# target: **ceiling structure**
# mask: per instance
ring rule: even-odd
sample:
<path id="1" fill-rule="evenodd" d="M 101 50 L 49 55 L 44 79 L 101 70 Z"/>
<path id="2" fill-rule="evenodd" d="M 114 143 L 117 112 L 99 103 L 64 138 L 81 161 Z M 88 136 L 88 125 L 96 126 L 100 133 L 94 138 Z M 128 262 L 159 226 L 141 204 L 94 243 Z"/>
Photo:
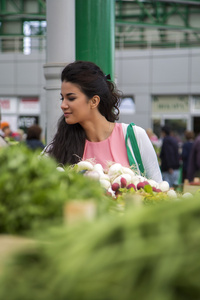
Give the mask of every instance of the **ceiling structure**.
<path id="1" fill-rule="evenodd" d="M 142 48 L 151 47 L 155 48 L 159 47 L 189 47 L 200 46 L 200 0 L 155 0 L 151 1 L 145 0 L 116 0 L 116 47 L 131 48 Z"/>
<path id="2" fill-rule="evenodd" d="M 170 48 L 177 47 L 200 47 L 200 0 L 143 0 L 115 0 L 116 6 L 115 36 L 116 48 L 145 48 L 149 47 L 154 48 L 166 47 Z M 28 35 L 45 35 L 45 30 L 44 26 L 40 26 L 41 22 L 46 21 L 46 0 L 0 0 L 0 38 L 14 36 L 23 37 L 27 35 L 24 31 L 24 23 L 33 21 L 38 22 L 34 29 Z"/>
<path id="3" fill-rule="evenodd" d="M 20 21 L 27 20 L 37 20 L 37 21 L 46 19 L 46 1 L 44 0 L 0 0 L 0 21 L 2 22 L 11 21 L 22 20 Z"/>

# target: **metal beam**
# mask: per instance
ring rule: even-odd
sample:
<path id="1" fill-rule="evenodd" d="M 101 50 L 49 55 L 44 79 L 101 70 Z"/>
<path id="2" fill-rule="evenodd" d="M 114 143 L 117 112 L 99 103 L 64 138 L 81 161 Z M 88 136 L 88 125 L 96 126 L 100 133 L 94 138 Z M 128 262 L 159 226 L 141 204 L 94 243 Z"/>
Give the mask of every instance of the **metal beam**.
<path id="1" fill-rule="evenodd" d="M 10 18 L 14 17 L 23 20 L 24 17 L 27 18 L 34 20 L 36 16 L 36 18 L 42 20 L 46 20 L 46 4 L 45 0 L 35 0 L 36 3 L 37 1 L 37 11 L 35 11 L 27 13 L 24 8 L 24 3 L 27 1 L 23 0 L 16 1 L 14 0 L 0 0 L 0 17 L 4 19 L 4 20 L 8 18 L 10 21 Z"/>
<path id="2" fill-rule="evenodd" d="M 200 1 L 198 0 L 194 1 L 196 0 L 191 1 L 185 0 L 153 0 L 156 1 L 170 3 L 174 3 L 187 5 L 194 6 L 200 6 Z"/>
<path id="3" fill-rule="evenodd" d="M 130 26 L 140 28 L 153 28 L 158 29 L 173 30 L 187 32 L 193 32 L 200 33 L 200 28 L 190 27 L 174 25 L 161 24 L 151 23 L 147 23 L 143 22 L 143 23 L 138 22 L 134 22 L 128 21 L 119 20 L 116 22 L 116 26 Z"/>

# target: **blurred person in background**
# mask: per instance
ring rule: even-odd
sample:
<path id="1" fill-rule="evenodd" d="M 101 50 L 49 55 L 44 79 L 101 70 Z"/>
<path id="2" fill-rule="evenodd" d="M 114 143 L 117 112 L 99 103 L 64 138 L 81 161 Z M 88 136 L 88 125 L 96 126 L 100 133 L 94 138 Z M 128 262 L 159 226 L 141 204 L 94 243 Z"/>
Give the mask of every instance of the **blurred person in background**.
<path id="1" fill-rule="evenodd" d="M 12 132 L 10 128 L 10 124 L 7 122 L 3 121 L 2 123 L 1 121 L 1 128 L 2 136 L 5 138 L 10 138 L 12 136 Z"/>
<path id="2" fill-rule="evenodd" d="M 158 137 L 153 131 L 151 128 L 147 128 L 146 131 L 147 134 L 150 140 L 154 146 L 159 147 L 161 146 L 161 141 Z"/>
<path id="3" fill-rule="evenodd" d="M 4 137 L 4 133 L 2 129 L 4 124 L 3 123 L 5 122 L 1 122 L 0 125 L 0 148 L 3 147 L 8 146 L 8 144 L 5 140 Z"/>
<path id="4" fill-rule="evenodd" d="M 192 182 L 193 181 L 195 177 L 200 177 L 200 134 L 198 134 L 198 135 L 195 139 L 190 152 L 188 167 L 187 172 L 187 177 L 190 182 Z"/>
<path id="5" fill-rule="evenodd" d="M 45 145 L 43 144 L 41 140 L 41 136 L 42 130 L 40 126 L 36 124 L 35 124 L 31 126 L 30 126 L 27 131 L 26 144 L 30 149 L 35 150 L 40 149 L 44 149 Z"/>
<path id="6" fill-rule="evenodd" d="M 182 150 L 181 158 L 182 160 L 182 181 L 184 182 L 185 179 L 188 179 L 187 174 L 188 166 L 189 162 L 189 158 L 193 143 L 194 143 L 194 133 L 195 132 L 186 130 L 185 133 L 185 137 L 186 141 L 183 143 Z"/>
<path id="7" fill-rule="evenodd" d="M 0 134 L 9 145 L 14 145 L 21 141 L 20 135 L 18 131 L 15 132 L 11 130 L 10 124 L 8 122 L 4 121 L 2 122 L 1 123 L 1 129 Z"/>
<path id="8" fill-rule="evenodd" d="M 161 129 L 161 135 L 163 139 L 160 155 L 161 165 L 161 170 L 163 178 L 163 180 L 168 182 L 170 186 L 170 187 L 174 187 L 178 185 L 179 175 L 179 166 L 180 162 L 179 149 L 178 143 L 176 139 L 170 135 L 171 132 L 169 127 L 165 125 Z"/>
<path id="9" fill-rule="evenodd" d="M 7 146 L 9 145 L 10 140 L 12 132 L 11 131 L 10 126 L 8 122 L 2 121 L 0 124 L 0 147 Z"/>

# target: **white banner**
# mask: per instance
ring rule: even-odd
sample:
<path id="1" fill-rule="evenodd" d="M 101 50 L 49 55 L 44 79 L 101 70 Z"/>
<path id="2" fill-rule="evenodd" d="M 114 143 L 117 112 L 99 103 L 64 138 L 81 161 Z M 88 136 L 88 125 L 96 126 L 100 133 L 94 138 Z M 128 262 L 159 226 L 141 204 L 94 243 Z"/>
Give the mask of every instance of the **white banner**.
<path id="1" fill-rule="evenodd" d="M 3 114 L 12 113 L 16 113 L 17 111 L 17 98 L 12 98 L 7 97 L 3 98 L 0 98 L 0 102 L 1 112 Z"/>
<path id="2" fill-rule="evenodd" d="M 21 98 L 19 104 L 19 114 L 23 114 L 34 115 L 40 114 L 40 106 L 39 99 L 37 98 Z"/>

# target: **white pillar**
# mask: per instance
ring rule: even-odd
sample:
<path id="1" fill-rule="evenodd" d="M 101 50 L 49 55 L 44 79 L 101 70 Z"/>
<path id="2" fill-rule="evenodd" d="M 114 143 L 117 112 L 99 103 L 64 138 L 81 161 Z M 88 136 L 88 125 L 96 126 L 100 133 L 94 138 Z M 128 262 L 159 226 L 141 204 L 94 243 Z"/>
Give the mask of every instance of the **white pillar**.
<path id="1" fill-rule="evenodd" d="M 46 118 L 47 136 L 47 144 L 51 141 L 56 131 L 57 127 L 57 122 L 62 113 L 60 106 L 60 92 L 61 82 L 60 77 L 62 69 L 69 63 L 75 61 L 75 0 L 46 0 L 47 26 L 47 30 L 46 63 L 44 66 L 44 73 L 46 80 L 46 110 L 47 114 Z"/>

